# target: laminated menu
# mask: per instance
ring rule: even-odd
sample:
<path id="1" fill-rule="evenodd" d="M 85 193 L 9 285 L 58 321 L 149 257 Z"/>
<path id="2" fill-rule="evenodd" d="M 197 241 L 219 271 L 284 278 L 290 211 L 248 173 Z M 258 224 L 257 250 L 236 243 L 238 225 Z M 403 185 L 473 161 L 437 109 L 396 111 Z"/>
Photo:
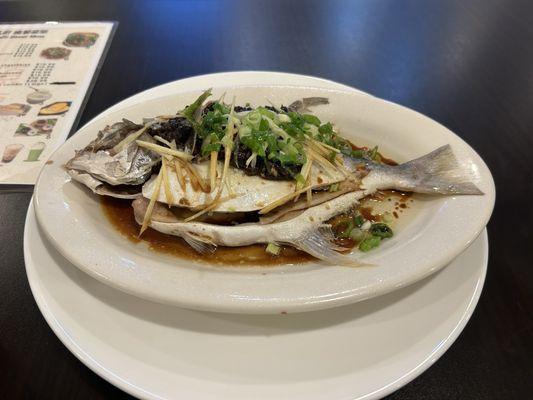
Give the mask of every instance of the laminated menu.
<path id="1" fill-rule="evenodd" d="M 51 153 L 66 139 L 74 124 L 90 88 L 114 27 L 113 22 L 79 22 L 65 23 L 50 22 L 46 23 L 11 24 L 0 24 L 0 184 L 34 184 L 39 172 Z"/>

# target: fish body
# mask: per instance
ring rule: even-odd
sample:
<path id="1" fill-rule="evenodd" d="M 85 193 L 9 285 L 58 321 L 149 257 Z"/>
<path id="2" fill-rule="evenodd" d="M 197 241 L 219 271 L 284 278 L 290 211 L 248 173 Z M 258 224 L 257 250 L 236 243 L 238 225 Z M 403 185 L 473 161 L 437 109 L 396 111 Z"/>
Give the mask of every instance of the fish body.
<path id="1" fill-rule="evenodd" d="M 358 266 L 358 261 L 354 258 L 338 252 L 343 249 L 333 243 L 333 236 L 326 222 L 334 216 L 344 212 L 357 205 L 360 199 L 366 196 L 371 192 L 363 191 L 357 191 L 342 195 L 325 203 L 309 208 L 299 215 L 287 221 L 268 224 L 252 223 L 233 226 L 227 226 L 198 222 L 185 222 L 175 217 L 173 213 L 161 205 L 154 209 L 149 226 L 158 231 L 167 234 L 181 237 L 185 240 L 196 250 L 201 253 L 214 251 L 217 245 L 234 247 L 243 246 L 259 243 L 271 243 L 291 245 L 320 259 L 343 265 Z M 136 221 L 141 224 L 148 206 L 148 200 L 141 198 L 133 201 L 133 205 Z"/>
<path id="2" fill-rule="evenodd" d="M 273 202 L 295 191 L 297 186 L 295 180 L 288 180 L 278 181 L 265 179 L 256 175 L 249 176 L 242 170 L 234 168 L 228 169 L 227 184 L 222 187 L 221 198 L 226 199 L 212 210 L 216 212 L 245 212 L 258 211 Z M 167 198 L 164 190 L 160 190 L 156 201 L 167 204 L 194 209 L 198 209 L 209 204 L 214 198 L 218 190 L 217 186 L 213 187 L 211 191 L 207 193 L 200 190 L 194 190 L 189 176 L 185 176 L 185 184 L 183 188 L 178 181 L 177 174 L 173 167 L 169 165 L 167 174 L 172 195 L 171 199 Z M 325 187 L 344 180 L 345 176 L 339 172 L 333 171 L 327 173 L 317 166 L 313 166 L 310 173 L 311 179 L 309 184 L 313 189 Z M 142 188 L 142 196 L 150 200 L 153 196 L 156 179 L 154 175 Z M 203 180 L 207 180 L 209 176 L 209 162 L 203 162 L 192 166 Z M 222 163 L 218 163 L 218 171 L 222 171 Z"/>
<path id="3" fill-rule="evenodd" d="M 396 166 L 381 164 L 371 160 L 354 158 L 347 156 L 343 157 L 345 170 L 351 172 L 348 177 L 337 171 L 327 173 L 317 166 L 313 166 L 310 175 L 311 179 L 310 186 L 315 190 L 339 182 L 348 181 L 352 190 L 360 189 L 370 191 L 392 189 L 419 193 L 440 194 L 483 194 L 471 181 L 472 176 L 463 166 L 459 165 L 449 145 L 445 145 L 424 156 Z M 245 212 L 256 211 L 296 191 L 296 181 L 274 181 L 255 176 L 248 176 L 241 170 L 232 167 L 229 171 L 228 184 L 222 188 L 222 198 L 227 199 L 211 211 L 220 212 Z M 181 187 L 175 173 L 169 167 L 169 184 L 173 195 L 172 199 L 167 199 L 164 191 L 159 191 L 157 202 L 195 209 L 209 205 L 216 193 L 216 187 L 209 193 L 194 190 L 187 181 L 185 188 Z M 155 176 L 143 186 L 142 193 L 145 198 L 151 199 L 154 193 Z M 196 165 L 197 173 L 206 180 L 208 176 L 208 162 Z M 234 197 L 230 196 L 230 191 L 234 193 Z M 218 170 L 222 169 L 220 164 Z"/>

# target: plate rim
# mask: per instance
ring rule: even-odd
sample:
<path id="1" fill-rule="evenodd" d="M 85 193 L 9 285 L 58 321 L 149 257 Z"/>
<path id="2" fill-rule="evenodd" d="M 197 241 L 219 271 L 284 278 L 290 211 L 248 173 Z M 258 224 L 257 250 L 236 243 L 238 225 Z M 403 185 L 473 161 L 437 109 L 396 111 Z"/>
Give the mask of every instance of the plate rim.
<path id="1" fill-rule="evenodd" d="M 62 255 L 84 272 L 105 283 L 124 292 L 154 301 L 194 309 L 213 311 L 256 314 L 278 313 L 282 310 L 289 312 L 303 312 L 343 305 L 385 294 L 404 286 L 417 282 L 444 267 L 467 247 L 480 233 L 490 218 L 494 205 L 494 182 L 491 174 L 486 164 L 476 151 L 472 148 L 460 137 L 439 123 L 412 109 L 368 94 L 357 90 L 353 92 L 345 89 L 315 87 L 309 84 L 267 84 L 259 83 L 251 86 L 264 87 L 294 87 L 339 93 L 350 96 L 355 95 L 367 96 L 414 114 L 419 118 L 428 120 L 442 128 L 476 157 L 478 162 L 486 171 L 487 184 L 490 188 L 490 197 L 484 210 L 483 223 L 476 226 L 474 232 L 468 239 L 455 245 L 453 250 L 438 256 L 432 262 L 431 268 L 412 272 L 408 281 L 388 280 L 365 290 L 354 289 L 348 293 L 330 294 L 325 298 L 314 296 L 305 298 L 300 296 L 292 299 L 274 297 L 270 298 L 263 298 L 261 302 L 249 302 L 248 296 L 227 298 L 225 302 L 214 301 L 213 297 L 201 300 L 198 296 L 184 295 L 177 295 L 169 296 L 168 293 L 157 294 L 145 289 L 134 282 L 110 279 L 109 275 L 104 275 L 85 265 L 84 261 L 61 246 L 58 240 L 45 228 L 43 232 L 47 238 Z M 109 117 L 110 113 L 122 111 L 138 105 L 141 101 L 127 105 L 123 104 L 127 99 L 101 113 L 82 128 L 102 117 Z M 43 226 L 39 200 L 41 174 L 36 186 L 35 199 L 37 221 Z M 176 89 L 174 93 L 189 93 L 200 90 Z M 154 96 L 151 100 L 163 99 L 173 96 L 172 94 Z M 236 88 L 250 87 L 250 83 L 242 85 L 230 85 L 227 87 Z M 51 157 L 58 153 L 63 147 L 62 145 Z M 157 90 L 158 87 L 148 90 Z"/>

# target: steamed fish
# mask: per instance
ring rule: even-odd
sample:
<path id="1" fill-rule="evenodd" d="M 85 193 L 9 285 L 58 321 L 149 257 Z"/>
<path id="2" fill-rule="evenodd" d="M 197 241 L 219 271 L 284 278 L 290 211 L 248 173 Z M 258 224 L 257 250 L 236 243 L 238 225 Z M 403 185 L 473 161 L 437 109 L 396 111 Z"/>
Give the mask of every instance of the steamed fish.
<path id="1" fill-rule="evenodd" d="M 316 97 L 297 100 L 287 107 L 274 105 L 261 107 L 239 106 L 218 101 L 206 102 L 211 92 L 206 90 L 196 101 L 174 115 L 161 116 L 145 120 L 140 124 L 124 121 L 105 128 L 93 142 L 78 152 L 65 166 L 72 178 L 88 187 L 96 194 L 134 200 L 132 204 L 141 235 L 149 227 L 166 234 L 180 236 L 199 252 L 211 252 L 218 246 L 240 246 L 258 243 L 268 244 L 268 251 L 276 253 L 283 244 L 296 247 L 320 259 L 344 265 L 355 265 L 357 260 L 340 252 L 347 249 L 339 245 L 341 238 L 348 238 L 363 251 L 369 251 L 394 233 L 386 223 L 366 220 L 358 211 L 359 200 L 379 190 L 387 189 L 441 195 L 478 195 L 483 193 L 472 182 L 474 173 L 458 163 L 448 144 L 418 158 L 398 165 L 382 157 L 376 147 L 372 149 L 357 147 L 338 134 L 333 125 L 308 112 L 310 107 L 328 104 L 327 98 Z M 337 220 L 346 225 L 339 231 Z"/>
<path id="2" fill-rule="evenodd" d="M 319 166 L 312 165 L 308 185 L 312 191 L 343 181 L 353 189 L 362 189 L 370 191 L 390 189 L 430 194 L 482 194 L 476 186 L 470 182 L 471 176 L 458 165 L 449 145 L 445 145 L 422 157 L 397 166 L 382 164 L 369 160 L 343 156 L 343 169 L 349 173 L 348 178 L 337 170 L 326 174 Z M 244 212 L 261 210 L 267 205 L 275 202 L 296 191 L 297 187 L 296 181 L 275 181 L 247 175 L 241 170 L 233 168 L 228 172 L 227 178 L 229 185 L 222 187 L 222 198 L 227 198 L 210 211 L 225 212 Z M 194 190 L 187 177 L 185 186 L 180 185 L 177 175 L 172 166 L 167 166 L 168 184 L 173 195 L 168 199 L 164 191 L 159 191 L 156 201 L 170 205 L 198 209 L 211 203 L 216 194 L 216 187 L 206 193 L 200 190 Z M 142 188 L 142 196 L 148 199 L 153 198 L 155 183 L 157 179 L 154 175 Z M 202 163 L 195 166 L 198 175 L 205 180 L 208 176 L 209 163 Z M 328 197 L 337 197 L 331 192 Z M 230 187 L 234 195 L 230 197 Z M 217 169 L 221 170 L 221 163 Z"/>
<path id="3" fill-rule="evenodd" d="M 360 179 L 347 179 L 333 192 L 321 192 L 316 194 L 310 205 L 303 199 L 296 203 L 289 202 L 268 213 L 257 222 L 230 226 L 201 222 L 190 222 L 179 218 L 163 205 L 164 201 L 155 202 L 148 226 L 160 232 L 181 237 L 199 252 L 209 252 L 214 250 L 217 245 L 234 247 L 260 243 L 273 243 L 277 245 L 290 245 L 308 253 L 317 258 L 343 265 L 357 265 L 357 260 L 350 256 L 339 253 L 340 248 L 335 244 L 327 223 L 333 217 L 346 212 L 357 205 L 359 200 L 381 189 L 392 189 L 433 194 L 483 194 L 480 190 L 468 180 L 470 175 L 459 167 L 449 145 L 445 145 L 424 156 L 397 166 L 385 165 L 367 160 L 353 159 L 345 164 L 352 169 L 353 173 L 364 176 Z M 146 211 L 150 203 L 146 196 L 133 202 L 136 220 L 141 225 L 145 219 Z M 304 211 L 285 221 L 278 222 L 285 215 L 300 210 Z M 239 210 L 239 205 L 235 201 L 235 207 Z"/>

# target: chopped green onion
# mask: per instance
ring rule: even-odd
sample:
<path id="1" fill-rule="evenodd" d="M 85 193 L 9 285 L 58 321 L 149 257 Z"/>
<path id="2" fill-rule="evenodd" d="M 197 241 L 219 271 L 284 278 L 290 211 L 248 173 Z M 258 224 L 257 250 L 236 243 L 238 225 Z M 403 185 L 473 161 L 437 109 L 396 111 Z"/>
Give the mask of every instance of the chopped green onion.
<path id="1" fill-rule="evenodd" d="M 365 221 L 363 217 L 360 215 L 358 215 L 353 218 L 354 219 L 354 223 L 357 227 L 361 227 Z"/>
<path id="2" fill-rule="evenodd" d="M 214 151 L 217 152 L 219 151 L 221 147 L 221 143 L 209 143 L 211 144 L 206 144 L 202 145 L 202 155 L 204 156 Z"/>
<path id="3" fill-rule="evenodd" d="M 218 111 L 221 114 L 229 114 L 230 112 L 230 108 L 225 105 L 224 104 L 219 102 L 215 102 L 212 107 L 214 111 Z"/>
<path id="4" fill-rule="evenodd" d="M 267 247 L 266 248 L 266 252 L 276 256 L 280 254 L 281 249 L 282 248 L 274 243 L 268 243 Z"/>
<path id="5" fill-rule="evenodd" d="M 258 130 L 267 132 L 269 128 L 269 124 L 267 120 L 265 119 L 261 119 L 260 124 L 259 122 Z"/>
<path id="6" fill-rule="evenodd" d="M 370 159 L 375 160 L 378 154 L 378 146 L 376 146 L 371 150 L 369 151 L 368 155 Z"/>
<path id="7" fill-rule="evenodd" d="M 389 238 L 393 236 L 393 232 L 392 230 L 387 224 L 383 223 L 375 223 L 370 226 L 369 232 L 373 235 L 382 238 Z"/>
<path id="8" fill-rule="evenodd" d="M 252 131 L 252 130 L 249 126 L 241 125 L 239 128 L 238 134 L 241 139 L 244 136 L 250 135 Z"/>
<path id="9" fill-rule="evenodd" d="M 295 176 L 296 183 L 297 181 L 296 188 L 298 190 L 304 187 L 306 182 L 304 176 L 300 173 Z"/>
<path id="10" fill-rule="evenodd" d="M 340 238 L 349 238 L 352 231 L 354 228 L 354 224 L 353 220 L 350 219 L 346 224 L 347 225 L 346 227 L 339 235 Z"/>
<path id="11" fill-rule="evenodd" d="M 291 121 L 290 117 L 286 114 L 279 114 L 277 115 L 279 123 L 289 123 Z"/>
<path id="12" fill-rule="evenodd" d="M 271 119 L 274 119 L 276 115 L 276 113 L 263 107 L 259 107 L 255 110 L 262 115 Z"/>
<path id="13" fill-rule="evenodd" d="M 318 134 L 319 136 L 318 127 L 309 123 L 306 123 L 303 127 L 304 131 L 309 134 L 312 138 L 315 138 Z"/>
<path id="14" fill-rule="evenodd" d="M 329 192 L 335 192 L 339 190 L 339 185 L 340 187 L 339 183 L 335 183 L 330 185 Z"/>
<path id="15" fill-rule="evenodd" d="M 363 241 L 367 236 L 367 233 L 356 227 L 357 228 L 352 229 L 350 235 L 349 235 L 352 240 L 359 242 Z"/>
<path id="16" fill-rule="evenodd" d="M 372 236 L 365 239 L 360 243 L 358 247 L 360 251 L 367 252 L 379 246 L 381 241 L 381 238 L 376 236 Z"/>
<path id="17" fill-rule="evenodd" d="M 209 90 L 204 91 L 194 102 L 187 106 L 183 112 L 182 112 L 185 117 L 191 121 L 195 120 L 194 119 L 194 115 L 195 113 L 198 109 L 209 96 L 211 96 L 211 89 L 207 89 Z"/>
<path id="18" fill-rule="evenodd" d="M 363 158 L 364 154 L 363 150 L 352 150 L 350 155 L 355 158 Z"/>
<path id="19" fill-rule="evenodd" d="M 327 122 L 327 123 L 320 126 L 319 128 L 319 132 L 322 134 L 332 134 L 333 132 L 333 128 L 331 124 L 332 123 Z"/>

